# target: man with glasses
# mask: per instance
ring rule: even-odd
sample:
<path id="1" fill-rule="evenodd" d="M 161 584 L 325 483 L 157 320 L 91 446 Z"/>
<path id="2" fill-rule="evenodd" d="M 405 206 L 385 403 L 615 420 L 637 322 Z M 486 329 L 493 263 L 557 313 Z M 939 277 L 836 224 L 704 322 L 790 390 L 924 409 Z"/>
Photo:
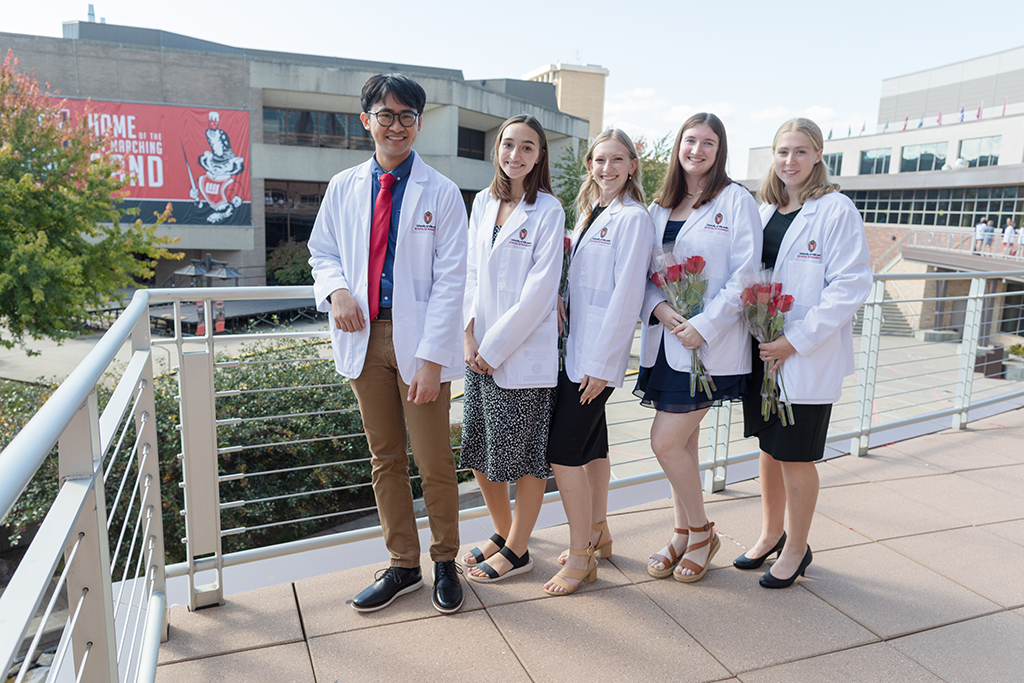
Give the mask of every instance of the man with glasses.
<path id="1" fill-rule="evenodd" d="M 386 607 L 398 597 L 421 588 L 420 551 L 409 473 L 408 444 L 417 465 L 432 534 L 430 553 L 433 567 L 433 606 L 442 613 L 456 612 L 463 603 L 463 592 L 454 560 L 459 548 L 457 480 L 449 427 L 450 381 L 463 376 L 462 307 L 465 286 L 468 220 L 458 186 L 424 163 L 412 148 L 420 128 L 426 96 L 420 84 L 398 73 L 372 76 L 363 87 L 361 121 L 374 140 L 375 154 L 369 161 L 337 174 L 329 184 L 308 243 L 318 310 L 330 313 L 333 351 L 337 372 L 349 378 L 358 403 L 371 454 L 373 490 L 391 563 L 351 603 L 357 611 L 370 612 Z"/>

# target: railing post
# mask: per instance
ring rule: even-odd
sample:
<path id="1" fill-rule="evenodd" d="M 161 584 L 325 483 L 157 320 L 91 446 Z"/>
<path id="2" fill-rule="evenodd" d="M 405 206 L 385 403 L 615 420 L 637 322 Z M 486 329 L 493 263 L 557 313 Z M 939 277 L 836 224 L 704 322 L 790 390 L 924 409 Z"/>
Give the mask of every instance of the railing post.
<path id="1" fill-rule="evenodd" d="M 871 423 L 873 413 L 876 375 L 880 342 L 881 319 L 885 292 L 885 280 L 874 280 L 871 293 L 863 308 L 863 319 L 861 341 L 861 351 L 854 416 L 854 430 L 857 435 L 851 438 L 850 453 L 856 456 L 866 455 L 869 447 Z"/>
<path id="2" fill-rule="evenodd" d="M 76 672 L 88 648 L 89 655 L 80 679 L 87 683 L 107 683 L 118 680 L 108 537 L 106 530 L 106 506 L 101 473 L 102 468 L 97 396 L 94 390 L 59 439 L 59 474 L 61 483 L 71 479 L 92 480 L 92 491 L 72 532 L 65 553 L 65 561 L 79 533 L 85 535 L 68 573 L 67 582 L 69 608 L 73 613 L 81 597 L 82 609 L 72 635 L 73 659 Z"/>
<path id="3" fill-rule="evenodd" d="M 984 301 L 984 296 L 986 277 L 972 277 L 971 285 L 966 307 L 961 349 L 961 355 L 956 394 L 954 398 L 954 405 L 957 410 L 952 419 L 952 428 L 959 430 L 966 428 L 973 384 L 974 371 L 976 363 Z"/>
<path id="4" fill-rule="evenodd" d="M 215 420 L 214 371 L 212 341 L 208 340 L 203 344 L 204 350 L 181 352 L 179 377 L 183 463 L 187 558 L 190 587 L 190 609 L 194 611 L 199 608 L 223 604 L 222 557 L 217 439 Z M 215 572 L 214 580 L 200 585 L 196 583 L 197 563 L 200 559 L 213 560 L 211 570 Z M 203 562 L 205 570 L 209 563 Z"/>
<path id="5" fill-rule="evenodd" d="M 132 331 L 131 346 L 133 353 L 142 352 L 150 355 L 140 377 L 140 382 L 144 382 L 146 388 L 139 397 L 134 417 L 136 430 L 143 430 L 139 441 L 142 449 L 148 446 L 149 456 L 141 460 L 143 465 L 139 481 L 150 480 L 149 506 L 154 510 L 149 524 L 150 537 L 144 540 L 139 548 L 147 548 L 152 542 L 153 584 L 153 592 L 165 593 L 165 552 L 162 519 L 162 500 L 160 486 L 160 462 L 158 450 L 157 424 L 158 420 L 155 407 L 155 389 L 151 350 L 150 321 L 148 314 L 139 319 Z M 168 640 L 168 614 L 165 608 L 161 617 L 161 642 Z M 145 567 L 142 576 L 149 576 L 149 567 Z M 144 423 L 142 419 L 144 414 L 150 416 Z M 145 510 L 140 512 L 145 517 Z"/>
<path id="6" fill-rule="evenodd" d="M 710 413 L 708 447 L 714 466 L 703 473 L 703 491 L 710 493 L 724 491 L 726 483 L 726 470 L 730 437 L 731 417 L 731 402 L 726 402 L 720 406 L 711 408 Z"/>

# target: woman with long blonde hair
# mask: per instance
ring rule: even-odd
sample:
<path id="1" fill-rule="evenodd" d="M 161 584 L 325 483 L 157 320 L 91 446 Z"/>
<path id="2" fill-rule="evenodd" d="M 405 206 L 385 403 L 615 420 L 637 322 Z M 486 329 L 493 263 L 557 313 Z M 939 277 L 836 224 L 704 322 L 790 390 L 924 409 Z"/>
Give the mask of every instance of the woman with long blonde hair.
<path id="1" fill-rule="evenodd" d="M 565 367 L 559 374 L 555 406 L 547 449 L 570 528 L 569 549 L 558 560 L 566 566 L 545 585 L 545 591 L 556 596 L 574 592 L 582 581 L 591 582 L 596 579 L 596 556 L 610 558 L 612 545 L 606 519 L 610 470 L 605 405 L 614 388 L 622 386 L 644 292 L 654 230 L 650 216 L 644 205 L 640 163 L 635 145 L 623 131 L 609 128 L 596 137 L 585 155 L 587 173 L 577 198 L 579 220 L 573 233 L 568 281 L 568 313 L 560 309 L 563 324 L 568 324 Z"/>
<path id="2" fill-rule="evenodd" d="M 777 413 L 763 419 L 760 396 L 751 391 L 744 400 L 745 436 L 758 436 L 760 448 L 759 467 L 763 517 L 761 534 L 753 546 L 733 562 L 738 569 L 758 569 L 772 553 L 779 558 L 760 579 L 761 587 L 786 588 L 805 572 L 813 557 L 807 541 L 819 489 L 815 462 L 823 457 L 832 404 L 841 397 L 843 376 L 854 373 L 852 318 L 869 293 L 872 277 L 863 221 L 853 203 L 830 180 L 822 158 L 823 140 L 820 128 L 807 118 L 794 118 L 781 125 L 773 141 L 773 163 L 759 191 L 763 229 L 763 261 L 795 303 L 786 316 L 782 335 L 772 343 L 753 344 L 751 387 L 760 386 L 767 361 L 767 372 L 780 373 L 795 420 L 784 427 Z"/>

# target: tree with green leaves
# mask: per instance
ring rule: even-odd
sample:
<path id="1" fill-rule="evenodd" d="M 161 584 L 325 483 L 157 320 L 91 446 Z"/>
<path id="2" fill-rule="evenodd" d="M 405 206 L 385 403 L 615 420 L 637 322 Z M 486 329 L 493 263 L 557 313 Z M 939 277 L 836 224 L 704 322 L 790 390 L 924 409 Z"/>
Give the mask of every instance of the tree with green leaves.
<path id="1" fill-rule="evenodd" d="M 73 336 L 88 312 L 120 298 L 122 288 L 153 276 L 156 259 L 181 257 L 164 249 L 167 240 L 156 235 L 157 226 L 170 218 L 168 212 L 159 217 L 156 224 L 145 226 L 138 220 L 123 226 L 120 221 L 128 212 L 119 207 L 128 181 L 117 160 L 103 152 L 105 139 L 90 132 L 85 115 L 73 123 L 65 117 L 61 98 L 39 86 L 33 77 L 17 71 L 18 62 L 9 50 L 0 70 L 0 346 L 25 346 L 26 337 L 62 340 Z"/>

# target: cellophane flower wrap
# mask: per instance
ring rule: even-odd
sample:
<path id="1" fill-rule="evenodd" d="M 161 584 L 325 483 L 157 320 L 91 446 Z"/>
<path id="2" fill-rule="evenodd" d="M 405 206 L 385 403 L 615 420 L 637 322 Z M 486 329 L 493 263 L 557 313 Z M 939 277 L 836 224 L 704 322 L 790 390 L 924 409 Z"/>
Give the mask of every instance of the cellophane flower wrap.
<path id="1" fill-rule="evenodd" d="M 560 369 L 564 369 L 565 365 L 566 351 L 566 342 L 569 332 L 568 309 L 569 277 L 569 270 L 572 253 L 573 243 L 569 231 L 566 231 L 563 240 L 563 252 L 561 276 L 559 287 L 559 295 L 566 313 L 566 318 L 563 322 L 562 326 L 562 330 L 558 341 Z"/>
<path id="2" fill-rule="evenodd" d="M 706 260 L 698 255 L 692 255 L 681 263 L 677 263 L 670 250 L 656 255 L 654 261 L 655 269 L 651 276 L 651 280 L 660 290 L 669 304 L 677 313 L 688 320 L 702 312 L 707 285 L 705 270 Z M 690 396 L 694 397 L 698 390 L 704 392 L 709 400 L 713 400 L 712 391 L 717 389 L 700 356 L 699 347 L 692 350 L 690 377 Z"/>
<path id="3" fill-rule="evenodd" d="M 767 268 L 759 274 L 757 281 L 745 288 L 741 295 L 741 301 L 745 311 L 745 321 L 750 332 L 760 343 L 769 343 L 776 340 L 782 334 L 785 321 L 785 314 L 791 310 L 795 297 L 784 293 L 783 283 L 773 281 L 773 271 Z M 764 377 L 761 389 L 761 413 L 766 422 L 773 412 L 778 414 L 783 426 L 794 424 L 793 413 L 779 368 L 770 373 L 770 364 L 774 361 L 764 361 Z"/>

